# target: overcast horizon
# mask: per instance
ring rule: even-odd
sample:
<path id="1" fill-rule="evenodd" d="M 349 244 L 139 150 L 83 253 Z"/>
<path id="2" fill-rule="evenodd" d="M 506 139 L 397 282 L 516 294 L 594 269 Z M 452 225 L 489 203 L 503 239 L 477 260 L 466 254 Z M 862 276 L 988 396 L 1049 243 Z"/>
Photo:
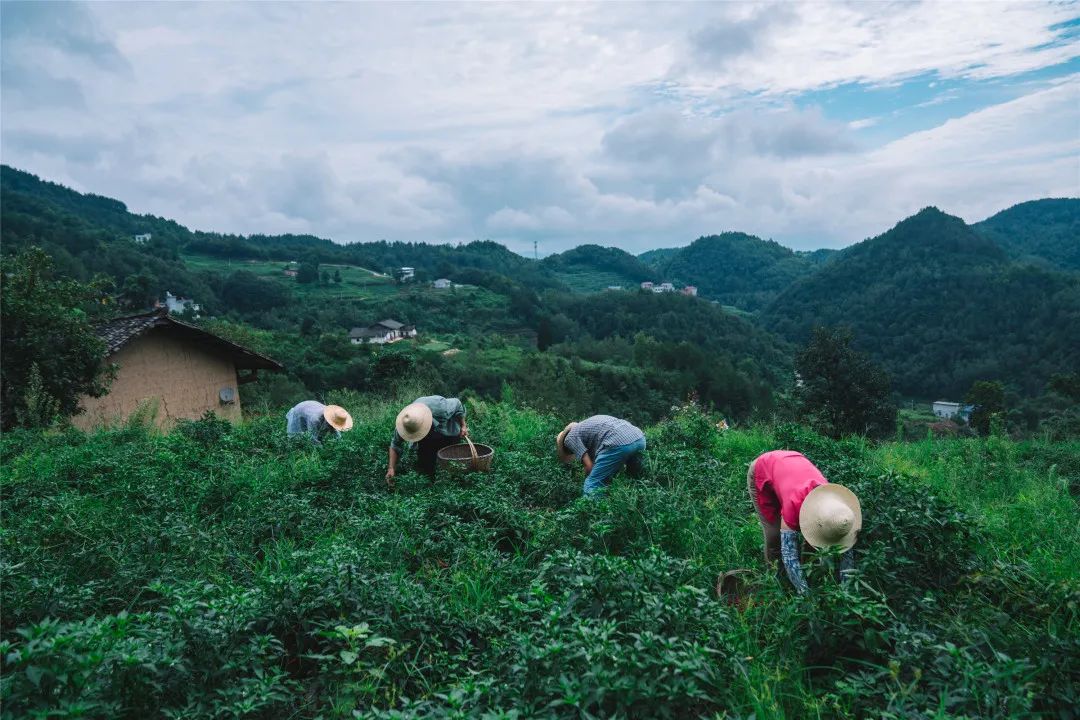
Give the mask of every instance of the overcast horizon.
<path id="1" fill-rule="evenodd" d="M 630 252 L 684 245 L 699 236 L 733 230 L 769 238 L 798 250 L 845 246 L 879 234 L 927 205 L 974 222 L 1027 199 L 1080 196 L 1080 14 L 1077 4 L 468 4 L 0 3 L 2 42 L 2 162 L 84 192 L 118 198 L 133 211 L 171 218 L 193 229 L 242 234 L 309 233 L 341 242 L 494 240 L 528 256 L 536 239 L 543 255 L 587 243 L 618 246 Z"/>

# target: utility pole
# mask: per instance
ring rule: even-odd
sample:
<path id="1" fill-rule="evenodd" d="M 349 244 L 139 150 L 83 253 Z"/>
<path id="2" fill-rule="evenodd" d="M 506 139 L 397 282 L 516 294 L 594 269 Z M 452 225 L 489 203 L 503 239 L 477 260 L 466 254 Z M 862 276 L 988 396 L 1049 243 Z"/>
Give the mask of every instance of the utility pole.
<path id="1" fill-rule="evenodd" d="M 534 259 L 538 261 L 538 241 L 534 239 Z"/>

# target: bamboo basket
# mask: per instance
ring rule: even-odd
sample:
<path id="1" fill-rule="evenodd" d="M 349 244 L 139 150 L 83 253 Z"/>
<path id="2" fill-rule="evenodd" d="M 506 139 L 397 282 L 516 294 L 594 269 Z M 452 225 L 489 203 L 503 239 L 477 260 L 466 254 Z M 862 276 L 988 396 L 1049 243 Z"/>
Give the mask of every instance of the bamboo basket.
<path id="1" fill-rule="evenodd" d="M 457 473 L 478 472 L 486 472 L 490 470 L 494 455 L 494 448 L 483 444 L 475 444 L 466 434 L 465 438 L 466 443 L 448 446 L 439 450 L 437 454 L 438 468 Z"/>

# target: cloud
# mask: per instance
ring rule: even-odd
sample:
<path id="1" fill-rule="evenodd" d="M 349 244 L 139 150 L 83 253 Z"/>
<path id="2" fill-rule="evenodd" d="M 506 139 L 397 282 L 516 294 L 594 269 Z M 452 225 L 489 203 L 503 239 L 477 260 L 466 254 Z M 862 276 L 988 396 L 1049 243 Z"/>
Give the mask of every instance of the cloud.
<path id="1" fill-rule="evenodd" d="M 109 3 L 78 5 L 3 3 L 3 105 L 0 109 L 4 161 L 63 183 L 123 200 L 136 212 L 153 212 L 201 229 L 246 233 L 307 232 L 342 241 L 389 239 L 444 242 L 490 237 L 523 251 L 536 239 L 552 250 L 590 241 L 638 251 L 728 229 L 743 230 L 804 247 L 843 245 L 887 228 L 909 211 L 931 203 L 973 219 L 1018 200 L 1076 192 L 1077 82 L 1053 77 L 1076 49 L 1060 23 L 1077 13 L 1066 4 L 797 4 L 771 5 L 697 4 L 617 5 Z M 948 79 L 964 98 L 987 95 L 983 106 L 949 102 L 932 109 L 935 126 L 905 137 L 890 107 L 861 106 L 860 87 L 915 83 L 925 88 L 927 77 Z M 979 78 L 994 78 L 998 94 L 965 93 Z"/>
<path id="2" fill-rule="evenodd" d="M 0 81 L 5 97 L 5 104 L 29 108 L 54 107 L 76 110 L 86 109 L 86 99 L 82 82 L 92 72 L 130 72 L 130 65 L 83 5 L 64 2 L 33 2 L 12 1 L 0 3 Z"/>
<path id="3" fill-rule="evenodd" d="M 723 68 L 734 58 L 761 51 L 768 46 L 772 33 L 794 22 L 797 16 L 790 6 L 777 4 L 764 7 L 751 7 L 751 14 L 745 17 L 717 21 L 689 34 L 691 53 L 698 62 L 711 68 Z"/>

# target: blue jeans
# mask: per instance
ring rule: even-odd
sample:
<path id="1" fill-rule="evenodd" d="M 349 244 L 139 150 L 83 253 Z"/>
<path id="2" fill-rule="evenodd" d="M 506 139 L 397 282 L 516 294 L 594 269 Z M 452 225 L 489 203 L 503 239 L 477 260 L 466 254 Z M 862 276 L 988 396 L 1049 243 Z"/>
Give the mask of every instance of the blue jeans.
<path id="1" fill-rule="evenodd" d="M 643 470 L 644 451 L 646 447 L 646 441 L 644 437 L 636 441 L 602 451 L 595 460 L 592 470 L 584 481 L 583 492 L 585 497 L 591 496 L 605 488 L 613 475 L 625 464 L 632 475 L 638 476 Z"/>

